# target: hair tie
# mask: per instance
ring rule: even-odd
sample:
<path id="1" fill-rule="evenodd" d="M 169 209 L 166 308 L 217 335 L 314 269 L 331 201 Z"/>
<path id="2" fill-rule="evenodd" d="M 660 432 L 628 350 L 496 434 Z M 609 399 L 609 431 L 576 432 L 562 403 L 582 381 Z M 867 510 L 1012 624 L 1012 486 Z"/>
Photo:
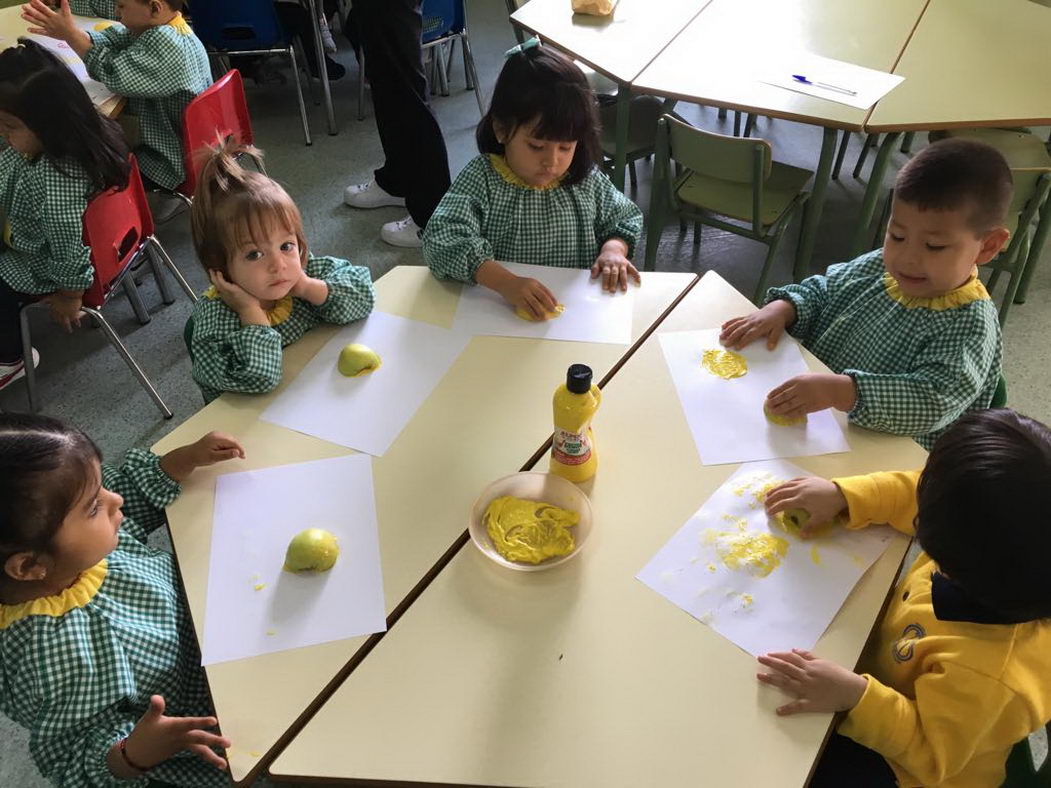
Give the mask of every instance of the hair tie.
<path id="1" fill-rule="evenodd" d="M 505 59 L 508 59 L 515 55 L 523 53 L 526 51 L 540 46 L 541 42 L 539 38 L 534 36 L 520 44 L 513 47 L 505 52 Z"/>

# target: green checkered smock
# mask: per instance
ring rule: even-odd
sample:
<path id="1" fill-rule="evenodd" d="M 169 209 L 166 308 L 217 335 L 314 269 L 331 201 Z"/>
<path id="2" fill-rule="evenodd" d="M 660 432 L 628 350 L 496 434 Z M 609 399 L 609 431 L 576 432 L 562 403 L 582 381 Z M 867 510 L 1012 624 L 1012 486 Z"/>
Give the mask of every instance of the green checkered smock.
<path id="1" fill-rule="evenodd" d="M 57 164 L 43 154 L 31 160 L 9 147 L 0 152 L 0 204 L 6 214 L 6 224 L 3 229 L 4 244 L 0 247 L 0 280 L 18 292 L 33 294 L 51 293 L 61 289 L 85 290 L 92 284 L 94 273 L 89 250 L 83 243 L 83 218 L 93 187 L 87 175 L 76 162 L 66 161 Z"/>
<path id="2" fill-rule="evenodd" d="M 830 266 L 826 275 L 813 275 L 800 283 L 768 290 L 766 302 L 782 298 L 794 304 L 798 320 L 787 330 L 835 373 L 850 375 L 857 385 L 857 403 L 847 418 L 859 427 L 912 437 L 929 450 L 937 436 L 967 411 L 988 408 L 1001 375 L 1002 345 L 996 310 L 983 284 L 974 276 L 958 289 L 934 298 L 905 297 L 884 268 L 882 250 L 876 250 L 847 263 Z"/>
<path id="3" fill-rule="evenodd" d="M 164 697 L 169 716 L 208 716 L 212 714 L 196 641 L 171 555 L 150 548 L 144 543 L 149 532 L 165 524 L 163 508 L 178 496 L 181 488 L 159 468 L 159 457 L 143 450 L 132 450 L 121 468 L 103 465 L 102 485 L 124 497 L 123 520 L 116 549 L 59 595 L 0 608 L 0 710 L 30 731 L 30 752 L 41 773 L 55 785 L 65 788 L 112 787 L 147 784 L 147 779 L 119 780 L 109 772 L 105 758 L 110 747 L 129 734 L 155 693 Z M 183 752 L 150 770 L 148 777 L 172 785 L 198 787 L 229 785 L 226 773 L 204 763 L 195 755 Z"/>
<path id="4" fill-rule="evenodd" d="M 135 37 L 123 25 L 117 24 L 102 31 L 89 31 L 92 44 L 84 58 L 89 75 L 117 94 L 128 98 L 128 111 L 139 118 L 141 143 L 134 149 L 141 171 L 159 185 L 173 190 L 186 179 L 182 159 L 182 118 L 184 110 L 193 98 L 213 84 L 206 50 L 181 16 L 177 15 L 171 23 L 149 29 Z"/>
<path id="5" fill-rule="evenodd" d="M 225 391 L 248 393 L 268 393 L 282 381 L 282 349 L 296 342 L 308 331 L 321 323 L 346 324 L 366 316 L 371 312 L 375 302 L 375 295 L 369 270 L 338 258 L 310 256 L 306 268 L 307 276 L 325 281 L 329 288 L 329 297 L 320 307 L 288 295 L 269 312 L 270 326 L 242 325 L 239 316 L 222 301 L 214 289 L 210 289 L 194 305 L 191 347 L 193 378 L 201 388 L 205 401 L 209 402 Z"/>
<path id="6" fill-rule="evenodd" d="M 71 12 L 76 15 L 109 19 L 115 20 L 119 17 L 116 12 L 116 0 L 69 0 Z"/>
<path id="7" fill-rule="evenodd" d="M 474 284 L 476 269 L 487 259 L 568 268 L 591 268 L 606 241 L 616 237 L 628 243 L 630 259 L 641 231 L 642 215 L 638 207 L 613 186 L 608 177 L 596 168 L 581 182 L 573 186 L 558 185 L 541 189 L 527 185 L 514 174 L 501 156 L 492 154 L 475 157 L 456 178 L 427 223 L 423 236 L 423 255 L 434 276 Z"/>

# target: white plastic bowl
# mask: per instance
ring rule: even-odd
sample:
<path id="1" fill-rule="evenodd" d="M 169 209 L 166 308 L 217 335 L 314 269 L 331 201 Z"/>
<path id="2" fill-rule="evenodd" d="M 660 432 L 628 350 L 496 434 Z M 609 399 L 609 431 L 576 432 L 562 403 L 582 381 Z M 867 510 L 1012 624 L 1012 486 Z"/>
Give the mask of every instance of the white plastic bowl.
<path id="1" fill-rule="evenodd" d="M 508 568 L 523 571 L 536 571 L 548 569 L 568 561 L 580 552 L 590 533 L 592 525 L 592 511 L 589 499 L 577 486 L 556 475 L 539 472 L 520 472 L 496 480 L 484 489 L 472 507 L 468 528 L 472 541 L 479 550 L 496 563 Z M 500 496 L 509 496 L 551 504 L 578 513 L 580 522 L 571 528 L 575 544 L 574 550 L 566 555 L 553 558 L 535 565 L 510 561 L 499 554 L 493 545 L 483 521 L 486 510 L 492 501 Z"/>

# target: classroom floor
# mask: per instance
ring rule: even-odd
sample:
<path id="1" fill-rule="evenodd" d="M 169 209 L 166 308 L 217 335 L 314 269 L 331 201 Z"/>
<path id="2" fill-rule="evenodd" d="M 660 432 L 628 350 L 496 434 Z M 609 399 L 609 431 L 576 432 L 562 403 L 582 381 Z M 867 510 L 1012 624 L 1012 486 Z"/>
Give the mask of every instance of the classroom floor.
<path id="1" fill-rule="evenodd" d="M 106 308 L 107 316 L 175 415 L 166 422 L 98 330 L 82 329 L 67 337 L 40 310 L 34 319 L 34 344 L 42 356 L 38 374 L 43 412 L 74 422 L 94 438 L 110 460 L 117 460 L 129 447 L 151 445 L 204 405 L 193 380 L 181 333 L 191 305 L 181 293 L 175 304 L 164 307 L 149 276 L 140 288 L 153 319 L 147 326 L 137 324 L 126 298 L 118 295 Z M 268 173 L 283 183 L 301 208 L 311 249 L 369 266 L 375 280 L 397 265 L 422 265 L 420 251 L 396 249 L 379 240 L 380 224 L 403 217 L 403 209 L 354 210 L 341 205 L 344 186 L 368 180 L 382 155 L 370 107 L 363 122 L 357 120 L 357 66 L 346 42 L 337 32 L 338 59 L 348 67 L 347 77 L 332 85 L 339 135 L 328 136 L 322 106 L 308 105 L 315 144 L 304 147 L 292 84 L 246 85 L 258 145 L 266 151 Z M 1027 303 L 1013 307 L 1004 335 L 1005 373 L 1009 382 L 1011 407 L 1043 421 L 1051 423 L 1051 346 L 1044 340 L 1051 332 L 1051 266 L 1045 265 L 1034 277 Z M 753 291 L 766 247 L 707 227 L 700 247 L 694 246 L 692 232 L 681 237 L 677 224 L 670 224 L 663 235 L 658 260 L 659 270 L 688 271 L 715 270 L 747 295 Z M 866 182 L 849 177 L 863 137 L 854 134 L 842 177 L 830 185 L 815 254 L 815 269 L 843 259 Z M 488 96 L 503 61 L 503 52 L 515 43 L 503 0 L 469 0 L 468 9 L 472 46 L 484 95 Z M 459 49 L 451 77 L 451 96 L 434 98 L 433 105 L 445 135 L 453 177 L 475 155 L 474 132 L 479 116 L 474 94 L 465 90 Z M 815 170 L 821 142 L 819 129 L 779 120 L 760 119 L 755 134 L 771 141 L 776 159 Z M 0 716 L 0 786 L 39 788 L 46 785 L 29 759 L 26 735 L 16 726 Z M 162 226 L 156 234 L 195 289 L 204 290 L 208 282 L 193 255 L 185 211 Z M 676 110 L 694 124 L 725 133 L 732 132 L 732 115 L 720 122 L 714 109 L 680 104 Z M 770 278 L 771 284 L 789 281 L 794 243 L 785 243 Z M 0 392 L 0 410 L 24 410 L 27 406 L 22 383 Z M 639 161 L 639 190 L 632 195 L 645 212 L 649 202 L 649 164 Z M 907 156 L 895 153 L 898 167 Z M 1037 749 L 1047 748 L 1040 735 Z"/>

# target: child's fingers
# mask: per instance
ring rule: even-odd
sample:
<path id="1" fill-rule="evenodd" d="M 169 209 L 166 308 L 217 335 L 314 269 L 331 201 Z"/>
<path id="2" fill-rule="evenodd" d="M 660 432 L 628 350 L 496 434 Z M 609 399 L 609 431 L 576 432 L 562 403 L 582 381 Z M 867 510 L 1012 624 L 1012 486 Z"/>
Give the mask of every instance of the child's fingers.
<path id="1" fill-rule="evenodd" d="M 756 676 L 759 681 L 767 685 L 772 686 L 787 692 L 791 691 L 788 678 L 782 674 L 778 673 L 769 673 L 757 672 Z"/>
<path id="2" fill-rule="evenodd" d="M 628 266 L 619 267 L 619 289 L 623 292 L 627 292 L 628 282 Z"/>
<path id="3" fill-rule="evenodd" d="M 184 740 L 187 746 L 196 744 L 211 748 L 225 748 L 231 746 L 230 740 L 226 737 L 203 730 L 196 729 L 185 733 Z"/>
<path id="4" fill-rule="evenodd" d="M 635 281 L 636 285 L 641 285 L 641 275 L 639 271 L 633 264 L 628 264 L 628 272 L 631 278 Z"/>
<path id="5" fill-rule="evenodd" d="M 177 717 L 172 719 L 172 725 L 179 730 L 184 731 L 213 728 L 217 726 L 218 722 L 215 717 Z"/>
<path id="6" fill-rule="evenodd" d="M 787 716 L 802 712 L 806 712 L 810 705 L 807 699 L 800 698 L 777 708 L 776 713 L 781 716 Z"/>
<path id="7" fill-rule="evenodd" d="M 542 319 L 545 314 L 545 310 L 537 297 L 530 293 L 526 293 L 524 301 L 526 306 L 536 319 Z"/>
<path id="8" fill-rule="evenodd" d="M 598 278 L 601 272 L 601 265 L 597 259 L 596 262 L 592 265 L 591 270 L 591 278 L 593 279 Z"/>
<path id="9" fill-rule="evenodd" d="M 212 750 L 205 746 L 196 744 L 186 747 L 187 750 L 194 753 L 203 760 L 219 769 L 224 770 L 227 768 L 226 761 Z"/>
<path id="10" fill-rule="evenodd" d="M 770 329 L 767 339 L 767 346 L 768 350 L 774 350 L 776 347 L 783 332 L 783 328 L 776 326 Z"/>
<path id="11" fill-rule="evenodd" d="M 792 665 L 803 671 L 806 666 L 806 661 L 798 654 L 793 651 L 788 652 L 775 652 L 768 655 L 774 658 L 779 659 Z"/>
<path id="12" fill-rule="evenodd" d="M 243 451 L 237 448 L 228 448 L 224 449 L 218 449 L 214 452 L 213 457 L 216 462 L 224 461 L 235 458 L 243 458 Z"/>
<path id="13" fill-rule="evenodd" d="M 550 289 L 541 283 L 537 282 L 539 290 L 539 298 L 541 305 L 545 308 L 538 315 L 543 316 L 546 311 L 554 311 L 558 304 L 557 298 Z"/>
<path id="14" fill-rule="evenodd" d="M 784 658 L 785 654 L 773 655 L 775 654 L 767 654 L 758 657 L 758 661 L 763 665 L 787 677 L 796 681 L 801 681 L 805 676 L 804 671 L 798 666 L 788 661 Z"/>
<path id="15" fill-rule="evenodd" d="M 803 649 L 793 648 L 792 651 L 793 653 L 798 655 L 805 660 L 813 660 L 818 658 L 814 654 L 807 650 Z"/>

